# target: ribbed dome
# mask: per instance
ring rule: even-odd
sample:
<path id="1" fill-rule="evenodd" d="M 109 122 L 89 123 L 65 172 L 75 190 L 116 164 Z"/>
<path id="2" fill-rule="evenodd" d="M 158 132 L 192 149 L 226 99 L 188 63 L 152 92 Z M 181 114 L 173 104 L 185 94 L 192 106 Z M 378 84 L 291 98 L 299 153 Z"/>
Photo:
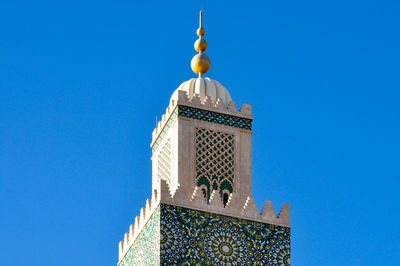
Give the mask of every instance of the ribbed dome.
<path id="1" fill-rule="evenodd" d="M 226 107 L 232 101 L 229 93 L 225 87 L 224 87 L 217 81 L 206 78 L 198 77 L 200 78 L 193 78 L 189 80 L 184 82 L 176 89 L 171 97 L 172 98 L 180 91 L 186 91 L 190 100 L 194 97 L 194 94 L 199 94 L 202 102 L 205 100 L 206 96 L 209 96 L 215 103 L 217 99 L 220 99 Z"/>

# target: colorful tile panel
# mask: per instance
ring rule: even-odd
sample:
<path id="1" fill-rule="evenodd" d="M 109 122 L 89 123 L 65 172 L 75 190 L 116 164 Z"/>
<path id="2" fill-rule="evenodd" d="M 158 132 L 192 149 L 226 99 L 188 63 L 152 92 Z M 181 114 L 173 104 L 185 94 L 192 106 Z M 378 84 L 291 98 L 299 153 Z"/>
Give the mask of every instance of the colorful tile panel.
<path id="1" fill-rule="evenodd" d="M 162 204 L 161 208 L 160 255 L 161 265 L 269 265 L 273 266 L 290 265 L 290 230 L 289 228 L 229 217 L 191 209 Z"/>
<path id="2" fill-rule="evenodd" d="M 229 126 L 248 130 L 252 130 L 252 120 L 244 118 L 228 115 L 196 108 L 187 106 L 179 105 L 178 111 L 178 115 L 184 117 L 195 119 L 208 122 Z"/>
<path id="3" fill-rule="evenodd" d="M 137 265 L 257 265 L 286 266 L 290 265 L 290 228 L 262 223 L 225 216 L 164 204 L 160 204 L 128 252 L 118 266 Z"/>
<path id="4" fill-rule="evenodd" d="M 152 215 L 129 250 L 121 261 L 119 266 L 143 265 L 160 265 L 160 208 L 157 208 Z"/>

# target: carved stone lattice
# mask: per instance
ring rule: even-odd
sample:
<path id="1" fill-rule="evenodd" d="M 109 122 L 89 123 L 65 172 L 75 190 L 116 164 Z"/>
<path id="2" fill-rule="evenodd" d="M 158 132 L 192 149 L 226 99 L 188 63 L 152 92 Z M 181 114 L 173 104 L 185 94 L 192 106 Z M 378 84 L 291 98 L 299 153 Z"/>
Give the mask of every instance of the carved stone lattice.
<path id="1" fill-rule="evenodd" d="M 210 199 L 210 191 L 217 190 L 222 197 L 223 190 L 227 190 L 232 194 L 234 179 L 234 135 L 202 128 L 196 128 L 195 142 L 196 146 L 196 172 L 197 184 L 198 186 L 205 185 L 207 188 L 207 199 Z"/>
<path id="2" fill-rule="evenodd" d="M 167 183 L 170 187 L 171 183 L 171 178 L 170 180 L 171 174 L 171 146 L 170 139 L 167 140 L 167 141 L 160 152 L 158 156 L 158 178 L 166 180 Z"/>

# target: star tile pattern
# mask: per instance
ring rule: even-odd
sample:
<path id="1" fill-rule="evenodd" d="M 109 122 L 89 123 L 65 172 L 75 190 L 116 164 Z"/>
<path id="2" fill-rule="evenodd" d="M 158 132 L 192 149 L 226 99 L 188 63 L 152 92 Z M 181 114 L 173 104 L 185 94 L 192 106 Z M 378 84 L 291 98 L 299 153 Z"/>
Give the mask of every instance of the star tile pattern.
<path id="1" fill-rule="evenodd" d="M 161 229 L 160 233 L 161 257 L 161 265 L 269 265 L 273 266 L 290 265 L 290 229 L 286 227 L 277 226 L 235 218 L 200 211 L 163 204 L 161 207 Z"/>
<path id="2" fill-rule="evenodd" d="M 219 215 L 201 211 L 164 204 L 160 204 L 144 228 L 145 234 L 141 233 L 139 237 L 119 265 L 264 265 L 277 266 L 290 265 L 290 228 Z"/>

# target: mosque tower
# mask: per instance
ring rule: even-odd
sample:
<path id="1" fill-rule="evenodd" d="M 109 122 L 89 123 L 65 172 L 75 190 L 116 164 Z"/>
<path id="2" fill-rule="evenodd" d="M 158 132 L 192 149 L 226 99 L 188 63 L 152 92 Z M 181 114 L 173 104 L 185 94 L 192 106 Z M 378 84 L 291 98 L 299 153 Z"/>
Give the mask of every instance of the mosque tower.
<path id="1" fill-rule="evenodd" d="M 202 23 L 202 12 L 200 12 L 200 26 L 196 34 L 200 37 L 195 43 L 196 54 L 191 61 L 192 70 L 199 76 L 182 83 L 173 93 L 162 119 L 152 133 L 152 198 L 148 199 L 119 245 L 119 266 L 128 265 L 290 265 L 290 238 L 289 205 L 283 204 L 279 214 L 275 214 L 271 201 L 266 200 L 260 214 L 252 196 L 252 182 L 251 169 L 252 123 L 253 119 L 251 105 L 243 104 L 238 110 L 227 89 L 218 82 L 204 76 L 210 66 L 210 60 L 205 53 L 207 43 L 203 37 L 205 33 Z"/>

